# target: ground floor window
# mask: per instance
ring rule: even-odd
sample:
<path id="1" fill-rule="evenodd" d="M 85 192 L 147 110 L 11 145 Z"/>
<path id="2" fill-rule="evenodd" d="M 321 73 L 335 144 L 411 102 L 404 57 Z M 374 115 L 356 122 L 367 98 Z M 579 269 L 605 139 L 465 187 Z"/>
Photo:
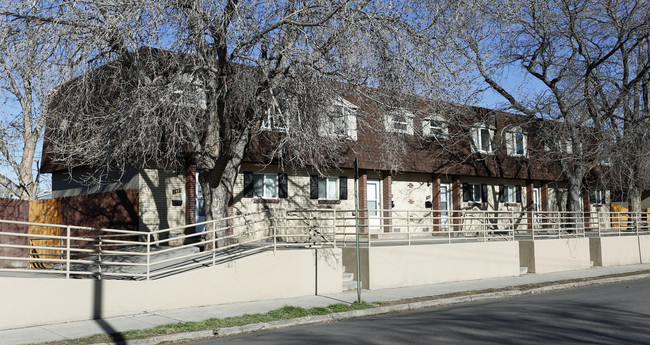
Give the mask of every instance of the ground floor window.
<path id="1" fill-rule="evenodd" d="M 314 199 L 332 201 L 347 199 L 347 177 L 344 176 L 338 177 L 327 176 L 325 177 L 314 176 L 310 176 L 310 199 Z"/>
<path id="2" fill-rule="evenodd" d="M 591 190 L 590 193 L 590 204 L 595 205 L 600 205 L 605 204 L 605 191 L 602 189 L 597 189 L 595 190 Z"/>
<path id="3" fill-rule="evenodd" d="M 470 183 L 463 183 L 463 201 L 473 203 L 481 203 L 487 201 L 487 186 L 485 185 Z"/>
<path id="4" fill-rule="evenodd" d="M 269 199 L 286 198 L 287 196 L 287 174 L 265 173 L 260 173 L 244 172 L 244 197 L 249 198 Z"/>

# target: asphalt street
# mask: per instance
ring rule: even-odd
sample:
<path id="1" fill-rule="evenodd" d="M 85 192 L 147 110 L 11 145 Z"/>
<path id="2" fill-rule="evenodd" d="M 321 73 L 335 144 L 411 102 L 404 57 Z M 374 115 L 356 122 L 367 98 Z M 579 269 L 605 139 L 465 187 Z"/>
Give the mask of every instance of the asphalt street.
<path id="1" fill-rule="evenodd" d="M 461 304 L 447 307 L 400 313 L 322 324 L 246 334 L 230 337 L 217 338 L 193 343 L 198 345 L 217 344 L 478 344 L 650 344 L 650 279 L 638 280 L 499 300 Z"/>

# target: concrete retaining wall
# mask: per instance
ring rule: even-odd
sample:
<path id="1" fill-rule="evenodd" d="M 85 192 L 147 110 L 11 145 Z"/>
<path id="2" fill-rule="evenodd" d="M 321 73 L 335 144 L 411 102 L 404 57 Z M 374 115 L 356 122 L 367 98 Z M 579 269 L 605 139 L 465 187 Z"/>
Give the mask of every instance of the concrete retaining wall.
<path id="1" fill-rule="evenodd" d="M 519 248 L 521 267 L 528 267 L 528 272 L 535 273 L 543 273 L 582 269 L 590 268 L 590 251 L 588 238 L 567 238 L 563 239 L 550 239 L 523 241 L 519 241 Z"/>
<path id="2" fill-rule="evenodd" d="M 236 260 L 219 266 L 201 269 L 154 281 L 134 281 L 40 278 L 0 278 L 0 295 L 3 301 L 0 310 L 0 329 L 6 329 L 53 323 L 135 314 L 150 311 L 207 305 L 340 292 L 342 287 L 342 261 L 340 249 L 312 249 L 265 252 Z"/>
<path id="3" fill-rule="evenodd" d="M 510 240 L 500 242 L 485 242 L 454 244 L 445 244 L 377 247 L 365 248 L 361 250 L 361 277 L 364 288 L 377 289 L 401 287 L 457 281 L 513 276 L 519 275 L 518 243 Z M 343 253 L 346 271 L 355 273 L 354 258 L 354 248 L 345 248 Z"/>
<path id="4" fill-rule="evenodd" d="M 650 235 L 643 235 L 639 236 L 633 235 L 628 236 L 621 236 L 594 238 L 590 238 L 590 248 L 591 258 L 595 266 L 612 266 L 636 264 L 650 262 Z"/>

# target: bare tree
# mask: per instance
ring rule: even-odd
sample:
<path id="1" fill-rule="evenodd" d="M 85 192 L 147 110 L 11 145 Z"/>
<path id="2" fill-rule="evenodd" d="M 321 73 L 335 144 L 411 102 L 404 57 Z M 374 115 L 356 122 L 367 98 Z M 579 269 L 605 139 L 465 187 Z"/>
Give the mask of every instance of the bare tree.
<path id="1" fill-rule="evenodd" d="M 3 112 L 0 116 L 0 167 L 4 169 L 0 175 L 0 186 L 4 186 L 8 192 L 22 199 L 36 199 L 39 187 L 38 158 L 39 145 L 45 124 L 44 109 L 47 103 L 49 90 L 61 83 L 73 73 L 71 56 L 67 56 L 66 43 L 62 41 L 66 35 L 62 32 L 54 33 L 51 27 L 37 21 L 17 20 L 10 16 L 0 15 L 0 97 L 2 97 Z M 28 3 L 22 2 L 9 3 L 4 1 L 1 5 L 3 11 L 9 8 L 16 14 L 38 13 L 40 1 L 33 1 Z"/>
<path id="2" fill-rule="evenodd" d="M 462 18 L 464 30 L 459 32 L 458 50 L 466 52 L 466 59 L 475 66 L 479 76 L 488 86 L 506 99 L 509 108 L 540 122 L 540 134 L 549 154 L 560 164 L 568 185 L 567 210 L 578 210 L 581 187 L 586 174 L 601 162 L 605 155 L 600 144 L 611 137 L 608 124 L 611 118 L 620 116 L 632 90 L 642 83 L 650 67 L 650 62 L 646 61 L 625 75 L 621 65 L 625 51 L 632 51 L 646 40 L 650 31 L 648 26 L 650 13 L 647 0 L 631 1 L 553 0 L 509 1 L 470 1 L 471 10 Z M 532 80 L 532 86 L 524 90 L 506 86 L 506 74 L 515 70 L 524 76 L 522 84 Z M 602 103 L 604 94 L 607 101 Z"/>
<path id="3" fill-rule="evenodd" d="M 103 173 L 112 170 L 149 166 L 177 168 L 189 162 L 196 165 L 206 201 L 206 219 L 216 219 L 225 215 L 238 171 L 247 149 L 252 145 L 265 150 L 268 158 L 296 166 L 309 166 L 321 170 L 337 166 L 351 147 L 351 135 L 336 131 L 342 110 L 356 112 L 356 120 L 366 130 L 374 130 L 377 103 L 383 111 L 398 108 L 402 94 L 416 94 L 422 97 L 447 99 L 459 88 L 461 69 L 449 64 L 442 68 L 442 60 L 455 61 L 442 53 L 449 32 L 440 30 L 439 19 L 457 10 L 454 5 L 404 0 L 398 3 L 350 0 L 328 1 L 154 1 L 101 1 L 49 2 L 50 15 L 27 15 L 6 10 L 4 14 L 20 21 L 36 21 L 59 27 L 74 28 L 77 44 L 89 53 L 84 60 L 90 62 L 87 72 L 57 89 L 56 98 L 52 103 L 47 152 L 67 167 L 90 166 Z M 365 100 L 369 93 L 373 94 L 373 112 L 363 110 L 366 104 L 347 103 L 346 99 Z M 397 170 L 398 159 L 391 161 L 391 169 Z"/>
<path id="4" fill-rule="evenodd" d="M 620 72 L 619 79 L 614 79 L 599 75 L 597 80 L 600 84 L 606 86 L 607 90 L 599 94 L 599 107 L 610 108 L 617 100 L 612 98 L 612 93 L 609 89 L 617 89 L 630 83 L 630 79 L 639 76 L 640 82 L 633 84 L 629 92 L 621 103 L 621 107 L 609 118 L 608 124 L 611 128 L 611 138 L 605 147 L 609 154 L 606 160 L 606 173 L 616 191 L 626 197 L 631 212 L 641 212 L 641 196 L 643 191 L 650 189 L 650 144 L 648 136 L 650 129 L 650 73 L 647 69 L 650 59 L 650 41 L 647 39 L 634 46 L 621 46 L 619 54 L 620 58 L 617 62 L 617 68 Z"/>

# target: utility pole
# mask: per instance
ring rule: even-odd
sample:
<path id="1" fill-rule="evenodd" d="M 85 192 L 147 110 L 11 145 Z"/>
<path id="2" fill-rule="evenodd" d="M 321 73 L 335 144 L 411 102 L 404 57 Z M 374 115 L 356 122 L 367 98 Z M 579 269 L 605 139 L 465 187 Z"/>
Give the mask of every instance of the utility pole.
<path id="1" fill-rule="evenodd" d="M 360 267 L 360 260 L 359 237 L 359 208 L 358 185 L 358 179 L 359 175 L 358 170 L 358 161 L 356 157 L 354 160 L 354 174 L 355 196 L 355 221 L 356 243 L 356 266 L 357 288 L 357 302 L 361 304 L 361 290 Z"/>

